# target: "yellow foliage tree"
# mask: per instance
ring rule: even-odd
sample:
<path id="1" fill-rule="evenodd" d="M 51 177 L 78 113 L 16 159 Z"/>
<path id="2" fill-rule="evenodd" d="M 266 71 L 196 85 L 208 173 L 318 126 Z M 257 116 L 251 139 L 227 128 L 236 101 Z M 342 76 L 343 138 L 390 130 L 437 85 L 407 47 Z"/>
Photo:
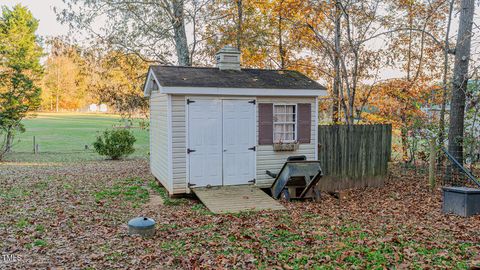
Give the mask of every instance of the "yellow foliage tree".
<path id="1" fill-rule="evenodd" d="M 85 77 L 82 71 L 83 60 L 79 53 L 79 49 L 64 42 L 58 38 L 47 41 L 51 46 L 51 51 L 46 61 L 45 68 L 45 74 L 42 82 L 44 86 L 44 90 L 42 94 L 42 109 L 57 112 L 62 109 L 66 109 L 70 110 L 79 109 L 88 103 L 86 90 Z"/>

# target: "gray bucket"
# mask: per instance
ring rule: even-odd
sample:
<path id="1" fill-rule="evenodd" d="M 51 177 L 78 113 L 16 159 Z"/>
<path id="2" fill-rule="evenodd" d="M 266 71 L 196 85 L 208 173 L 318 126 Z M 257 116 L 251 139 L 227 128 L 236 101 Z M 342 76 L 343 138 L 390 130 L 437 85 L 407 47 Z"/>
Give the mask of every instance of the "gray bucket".
<path id="1" fill-rule="evenodd" d="M 154 235 L 155 231 L 155 222 L 153 219 L 145 217 L 136 217 L 138 218 L 131 219 L 128 223 L 128 231 L 130 235 L 140 235 L 143 237 L 150 237 Z"/>

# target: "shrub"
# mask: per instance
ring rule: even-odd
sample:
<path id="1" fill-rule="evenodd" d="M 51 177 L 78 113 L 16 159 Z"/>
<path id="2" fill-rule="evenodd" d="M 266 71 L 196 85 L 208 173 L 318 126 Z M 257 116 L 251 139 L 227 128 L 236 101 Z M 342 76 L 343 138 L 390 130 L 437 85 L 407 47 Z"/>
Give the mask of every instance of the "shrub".
<path id="1" fill-rule="evenodd" d="M 106 156 L 114 160 L 116 160 L 129 155 L 133 153 L 134 151 L 133 145 L 136 140 L 133 134 L 129 130 L 125 129 L 115 129 L 113 130 L 105 130 L 102 135 L 97 136 L 97 138 L 93 145 L 97 153 L 101 155 Z"/>

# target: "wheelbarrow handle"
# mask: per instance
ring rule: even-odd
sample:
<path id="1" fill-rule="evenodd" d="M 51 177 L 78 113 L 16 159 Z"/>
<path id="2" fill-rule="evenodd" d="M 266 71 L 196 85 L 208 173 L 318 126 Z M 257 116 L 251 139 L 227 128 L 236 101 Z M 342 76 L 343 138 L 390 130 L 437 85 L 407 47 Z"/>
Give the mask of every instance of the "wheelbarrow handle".
<path id="1" fill-rule="evenodd" d="M 266 174 L 273 178 L 276 178 L 277 176 L 277 174 L 275 173 L 270 172 L 272 171 L 266 170 Z"/>

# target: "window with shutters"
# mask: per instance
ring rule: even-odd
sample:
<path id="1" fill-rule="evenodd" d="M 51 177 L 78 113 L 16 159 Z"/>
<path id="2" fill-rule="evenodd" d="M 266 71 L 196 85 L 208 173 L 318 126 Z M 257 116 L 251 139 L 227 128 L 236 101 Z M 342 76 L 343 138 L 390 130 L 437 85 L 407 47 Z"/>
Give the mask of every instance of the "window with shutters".
<path id="1" fill-rule="evenodd" d="M 273 143 L 285 142 L 283 143 L 290 142 L 295 142 L 297 134 L 296 133 L 297 123 L 296 125 L 297 117 L 296 113 L 297 111 L 296 105 L 288 105 L 278 104 L 280 105 L 275 104 L 273 111 Z"/>

